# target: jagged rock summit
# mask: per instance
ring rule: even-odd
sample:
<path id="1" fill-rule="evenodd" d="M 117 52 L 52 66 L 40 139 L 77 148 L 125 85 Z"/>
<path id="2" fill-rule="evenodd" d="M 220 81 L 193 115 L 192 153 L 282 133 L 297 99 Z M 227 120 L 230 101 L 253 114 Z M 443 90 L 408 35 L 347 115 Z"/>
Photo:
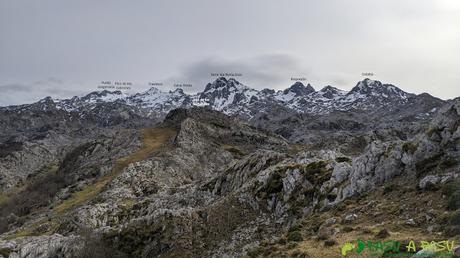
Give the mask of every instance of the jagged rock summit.
<path id="1" fill-rule="evenodd" d="M 173 109 L 182 107 L 207 106 L 230 115 L 234 115 L 249 119 L 266 110 L 281 108 L 289 112 L 302 113 L 312 115 L 323 115 L 338 111 L 345 111 L 362 110 L 371 112 L 382 108 L 394 110 L 403 109 L 416 103 L 435 103 L 438 107 L 445 102 L 426 94 L 418 95 L 405 92 L 394 85 L 381 83 L 367 78 L 359 82 L 348 92 L 329 86 L 317 91 L 309 84 L 305 85 L 301 82 L 297 82 L 285 90 L 276 91 L 268 89 L 260 90 L 253 89 L 232 78 L 219 77 L 214 81 L 206 85 L 203 91 L 190 95 L 186 93 L 181 89 L 165 92 L 154 87 L 144 92 L 128 95 L 118 91 L 111 91 L 92 92 L 85 96 L 62 100 L 47 98 L 39 101 L 43 107 L 48 109 L 52 107 L 69 112 L 89 112 L 96 106 L 111 103 L 132 107 L 133 112 L 141 116 L 163 117 Z M 431 113 L 432 108 L 428 110 L 422 106 L 420 113 Z M 28 105 L 21 105 L 22 109 Z"/>

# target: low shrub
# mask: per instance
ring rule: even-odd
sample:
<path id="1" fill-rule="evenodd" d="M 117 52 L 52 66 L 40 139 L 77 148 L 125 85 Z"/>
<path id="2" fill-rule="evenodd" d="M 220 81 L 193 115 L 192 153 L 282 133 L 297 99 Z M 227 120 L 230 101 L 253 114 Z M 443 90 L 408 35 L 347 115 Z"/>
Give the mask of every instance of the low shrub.
<path id="1" fill-rule="evenodd" d="M 447 196 L 447 208 L 450 210 L 455 210 L 460 209 L 460 179 L 456 179 L 456 180 L 450 182 L 446 184 L 442 187 L 442 194 Z"/>
<path id="2" fill-rule="evenodd" d="M 303 237 L 300 231 L 290 231 L 292 232 L 288 232 L 287 239 L 288 241 L 293 242 L 299 242 L 303 240 Z"/>

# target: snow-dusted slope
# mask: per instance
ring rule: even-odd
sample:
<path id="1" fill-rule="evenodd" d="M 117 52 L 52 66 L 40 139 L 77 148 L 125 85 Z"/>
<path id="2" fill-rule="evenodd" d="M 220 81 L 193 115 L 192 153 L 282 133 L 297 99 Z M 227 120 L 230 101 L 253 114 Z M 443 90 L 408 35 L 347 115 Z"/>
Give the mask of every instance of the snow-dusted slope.
<path id="1" fill-rule="evenodd" d="M 226 113 L 233 113 L 248 105 L 257 98 L 258 91 L 248 87 L 242 84 L 234 79 L 228 79 L 221 77 L 216 80 L 212 83 L 207 84 L 204 91 L 193 96 L 193 104 L 197 106 L 210 106 L 217 110 L 222 111 Z"/>
<path id="2" fill-rule="evenodd" d="M 329 86 L 317 91 L 309 84 L 305 86 L 300 82 L 295 83 L 287 89 L 277 91 L 269 89 L 255 90 L 243 84 L 232 78 L 228 79 L 222 77 L 206 85 L 204 91 L 191 95 L 187 94 L 181 89 L 165 92 L 153 87 L 145 92 L 127 95 L 119 91 L 110 92 L 110 91 L 93 92 L 85 96 L 61 100 L 53 100 L 57 108 L 68 111 L 80 112 L 93 109 L 100 104 L 109 103 L 115 104 L 119 103 L 133 108 L 134 112 L 140 111 L 144 114 L 150 114 L 155 113 L 160 115 L 164 114 L 177 107 L 207 106 L 230 115 L 235 115 L 250 118 L 259 113 L 282 109 L 294 112 L 318 115 L 326 114 L 336 111 L 361 110 L 373 110 L 384 108 L 390 111 L 413 102 L 418 96 L 403 91 L 395 86 L 368 79 L 358 82 L 354 88 L 348 92 Z"/>
<path id="3" fill-rule="evenodd" d="M 147 91 L 130 96 L 126 98 L 126 104 L 136 106 L 142 108 L 150 108 L 156 111 L 166 113 L 175 108 L 182 107 L 187 107 L 191 106 L 192 102 L 192 98 L 188 95 L 184 93 L 182 89 L 179 88 L 174 91 L 163 92 L 156 88 L 152 88 Z"/>
<path id="4" fill-rule="evenodd" d="M 394 107 L 401 104 L 407 103 L 410 97 L 415 97 L 415 95 L 405 92 L 393 85 L 389 84 L 382 84 L 381 82 L 368 79 L 366 79 L 360 82 L 337 103 L 336 108 L 340 110 L 359 109 L 365 110 L 382 106 Z"/>

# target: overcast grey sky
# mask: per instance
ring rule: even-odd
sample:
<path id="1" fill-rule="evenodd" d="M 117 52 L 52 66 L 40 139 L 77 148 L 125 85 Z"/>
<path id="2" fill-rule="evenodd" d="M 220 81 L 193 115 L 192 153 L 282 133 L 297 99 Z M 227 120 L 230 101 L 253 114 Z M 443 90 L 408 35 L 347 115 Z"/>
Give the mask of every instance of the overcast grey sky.
<path id="1" fill-rule="evenodd" d="M 173 83 L 192 83 L 194 87 L 185 90 L 192 91 L 203 90 L 205 83 L 213 79 L 210 73 L 231 72 L 244 74 L 238 80 L 254 88 L 286 88 L 291 84 L 290 77 L 305 77 L 317 90 L 328 84 L 348 90 L 363 78 L 360 73 L 373 72 L 375 79 L 394 84 L 406 91 L 416 93 L 426 92 L 445 99 L 460 96 L 460 0 L 291 0 L 287 1 L 275 0 L 160 0 L 140 1 L 88 0 L 70 1 L 48 0 L 0 0 L 0 106 L 35 101 L 48 95 L 55 97 L 68 97 L 95 90 L 101 80 L 133 82 L 132 91 L 141 91 L 148 88 L 148 82 L 164 82 L 163 89 L 170 89 Z"/>

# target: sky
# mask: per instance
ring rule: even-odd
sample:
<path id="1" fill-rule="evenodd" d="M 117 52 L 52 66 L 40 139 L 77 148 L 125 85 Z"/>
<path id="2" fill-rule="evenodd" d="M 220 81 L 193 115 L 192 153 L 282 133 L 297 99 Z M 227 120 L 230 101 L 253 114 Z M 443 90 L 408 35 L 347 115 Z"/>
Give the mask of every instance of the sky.
<path id="1" fill-rule="evenodd" d="M 216 78 L 214 73 L 238 73 L 237 80 L 253 88 L 260 89 L 266 88 L 283 89 L 293 84 L 292 77 L 302 77 L 317 90 L 329 84 L 347 91 L 364 78 L 361 73 L 373 73 L 372 79 L 393 84 L 408 92 L 417 93 L 427 92 L 437 97 L 448 99 L 460 96 L 460 0 L 292 0 L 288 1 L 272 0 L 140 0 L 136 1 L 114 0 L 87 0 L 71 1 L 49 0 L 0 0 L 0 106 L 34 102 L 46 96 L 65 98 L 97 90 L 102 81 L 131 82 L 129 92 L 140 92 L 149 88 L 149 82 L 162 84 L 159 88 L 166 91 L 175 88 L 174 84 L 191 84 L 185 91 L 191 93 L 203 90 L 206 84 Z"/>

